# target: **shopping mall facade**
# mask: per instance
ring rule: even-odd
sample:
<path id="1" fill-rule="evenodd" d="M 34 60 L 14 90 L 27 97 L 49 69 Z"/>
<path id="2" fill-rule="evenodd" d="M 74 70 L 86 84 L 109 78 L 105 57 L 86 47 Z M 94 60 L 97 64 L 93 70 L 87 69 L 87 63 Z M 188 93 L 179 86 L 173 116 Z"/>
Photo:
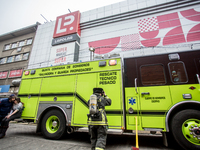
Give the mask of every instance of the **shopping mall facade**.
<path id="1" fill-rule="evenodd" d="M 194 1 L 190 0 L 186 1 L 168 0 L 127 0 L 121 2 L 84 12 L 75 11 L 69 12 L 66 8 L 66 14 L 62 14 L 57 17 L 55 21 L 49 22 L 38 26 L 34 38 L 30 54 L 28 58 L 27 67 L 20 67 L 23 69 L 29 69 L 53 66 L 72 63 L 89 61 L 99 59 L 104 59 L 112 57 L 134 57 L 146 55 L 151 55 L 174 52 L 196 50 L 200 48 L 200 1 Z M 1 48 L 4 52 L 9 43 L 12 48 L 12 42 L 10 43 L 3 42 L 4 44 Z M 12 70 L 4 68 L 0 73 L 1 74 L 7 70 Z M 1 82 L 2 85 L 6 85 L 6 82 Z M 13 83 L 10 82 L 7 84 L 11 85 Z M 1 59 L 4 57 L 2 54 Z"/>
<path id="2" fill-rule="evenodd" d="M 178 51 L 186 51 L 200 48 L 200 1 L 188 1 L 160 0 L 145 0 L 141 1 L 131 0 L 127 0 L 114 4 L 81 13 L 77 11 L 68 14 L 67 9 L 65 14 L 57 17 L 56 21 L 52 22 L 49 22 L 38 27 L 28 67 L 29 69 L 43 67 L 52 66 L 70 63 L 88 61 L 92 60 L 118 56 L 123 57 L 160 54 L 161 53 L 168 53 Z M 94 48 L 94 53 L 88 50 L 89 48 Z"/>

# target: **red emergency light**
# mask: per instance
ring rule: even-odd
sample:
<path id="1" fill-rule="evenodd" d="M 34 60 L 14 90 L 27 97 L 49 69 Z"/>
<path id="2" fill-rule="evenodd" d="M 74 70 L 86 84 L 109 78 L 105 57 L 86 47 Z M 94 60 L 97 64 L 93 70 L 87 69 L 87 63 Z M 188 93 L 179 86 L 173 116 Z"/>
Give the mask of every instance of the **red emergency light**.
<path id="1" fill-rule="evenodd" d="M 25 75 L 29 75 L 30 71 L 25 71 Z"/>

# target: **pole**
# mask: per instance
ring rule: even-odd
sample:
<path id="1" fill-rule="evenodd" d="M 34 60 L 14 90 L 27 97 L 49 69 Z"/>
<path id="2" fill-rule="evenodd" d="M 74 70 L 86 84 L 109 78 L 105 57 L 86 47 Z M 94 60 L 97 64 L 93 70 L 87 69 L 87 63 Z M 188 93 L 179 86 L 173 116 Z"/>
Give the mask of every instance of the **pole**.
<path id="1" fill-rule="evenodd" d="M 138 139 L 138 126 L 137 128 L 138 125 L 137 120 L 137 116 L 135 116 L 136 128 L 136 147 L 132 147 L 132 149 L 130 150 L 139 150 Z"/>

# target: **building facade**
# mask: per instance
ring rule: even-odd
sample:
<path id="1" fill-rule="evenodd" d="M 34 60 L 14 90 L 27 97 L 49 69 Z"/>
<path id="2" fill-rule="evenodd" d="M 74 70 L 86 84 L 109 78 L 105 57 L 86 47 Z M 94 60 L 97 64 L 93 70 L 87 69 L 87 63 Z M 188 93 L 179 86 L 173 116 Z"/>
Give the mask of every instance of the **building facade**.
<path id="1" fill-rule="evenodd" d="M 27 69 L 28 65 L 29 57 L 32 49 L 33 43 L 37 28 L 39 24 L 40 23 L 35 24 L 9 33 L 8 33 L 1 35 L 0 36 L 0 95 L 3 95 L 9 92 L 10 93 L 18 93 L 19 86 L 22 73 L 24 69 Z"/>
<path id="2" fill-rule="evenodd" d="M 50 22 L 39 26 L 35 39 L 28 67 L 28 69 L 66 64 L 70 63 L 88 61 L 92 60 L 119 56 L 122 57 L 135 57 L 145 55 L 152 55 L 156 54 L 195 50 L 200 48 L 200 1 L 194 1 L 190 0 L 186 1 L 170 0 L 128 0 L 91 10 L 86 12 L 81 13 L 78 11 L 60 16 L 57 17 L 56 21 Z M 94 52 L 88 51 L 91 47 L 95 50 Z"/>

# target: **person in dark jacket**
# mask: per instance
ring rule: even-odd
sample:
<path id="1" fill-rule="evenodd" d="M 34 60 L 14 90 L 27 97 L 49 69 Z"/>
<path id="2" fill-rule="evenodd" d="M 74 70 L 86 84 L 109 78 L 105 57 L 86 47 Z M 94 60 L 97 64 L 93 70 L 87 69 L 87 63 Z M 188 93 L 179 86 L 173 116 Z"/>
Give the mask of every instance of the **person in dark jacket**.
<path id="1" fill-rule="evenodd" d="M 4 137 L 9 126 L 9 122 L 12 120 L 17 119 L 15 118 L 20 118 L 23 110 L 23 105 L 20 99 L 21 98 L 16 98 L 14 101 L 14 103 L 10 112 L 2 121 L 1 124 L 2 130 L 0 132 L 0 139 Z"/>
<path id="2" fill-rule="evenodd" d="M 91 150 L 104 150 L 106 145 L 107 133 L 108 124 L 105 110 L 105 106 L 110 106 L 111 104 L 111 100 L 105 93 L 102 88 L 94 88 L 93 90 L 93 94 L 97 96 L 97 107 L 98 109 L 97 114 L 93 115 L 88 114 L 88 125 L 89 131 L 91 135 Z M 89 106 L 90 104 L 90 99 L 88 102 Z"/>
<path id="3" fill-rule="evenodd" d="M 13 103 L 15 99 L 16 98 L 14 94 L 12 94 L 8 97 L 10 98 L 4 98 L 0 99 L 0 124 L 1 126 L 2 119 L 3 119 L 7 116 L 11 109 L 13 105 Z"/>

